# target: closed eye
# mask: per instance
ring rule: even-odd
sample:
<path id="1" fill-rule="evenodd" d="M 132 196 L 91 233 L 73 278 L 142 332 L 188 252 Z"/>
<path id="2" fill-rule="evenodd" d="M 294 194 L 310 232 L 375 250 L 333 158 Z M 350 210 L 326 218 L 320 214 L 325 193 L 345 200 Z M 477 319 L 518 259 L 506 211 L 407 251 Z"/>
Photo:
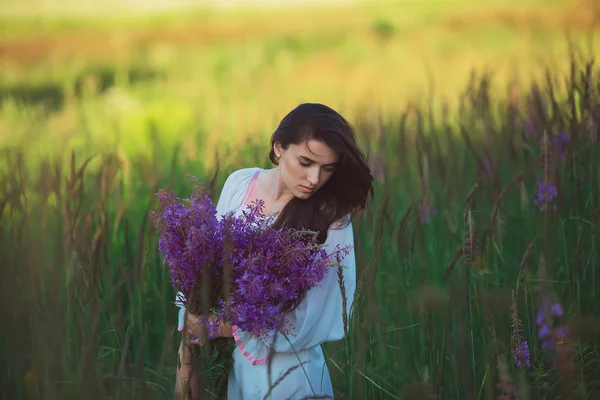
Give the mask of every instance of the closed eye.
<path id="1" fill-rule="evenodd" d="M 335 171 L 335 167 L 325 167 L 322 169 L 328 173 L 332 173 Z M 303 161 L 299 161 L 300 165 L 304 167 L 308 167 L 312 164 L 304 162 Z"/>
<path id="2" fill-rule="evenodd" d="M 298 159 L 301 166 L 305 167 L 309 167 L 310 165 L 314 163 L 315 162 L 311 160 L 304 157 Z M 336 165 L 334 164 L 328 164 L 323 167 L 326 172 L 334 172 Z"/>

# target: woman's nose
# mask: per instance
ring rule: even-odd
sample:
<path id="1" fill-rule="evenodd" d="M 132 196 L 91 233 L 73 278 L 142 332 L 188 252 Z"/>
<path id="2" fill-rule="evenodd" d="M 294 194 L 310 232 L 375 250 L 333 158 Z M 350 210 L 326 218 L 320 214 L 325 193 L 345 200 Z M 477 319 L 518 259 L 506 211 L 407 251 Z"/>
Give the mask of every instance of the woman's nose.
<path id="1" fill-rule="evenodd" d="M 311 185 L 313 186 L 317 186 L 319 181 L 320 175 L 320 169 L 318 168 L 314 168 L 316 169 L 311 169 L 309 173 L 307 178 Z"/>

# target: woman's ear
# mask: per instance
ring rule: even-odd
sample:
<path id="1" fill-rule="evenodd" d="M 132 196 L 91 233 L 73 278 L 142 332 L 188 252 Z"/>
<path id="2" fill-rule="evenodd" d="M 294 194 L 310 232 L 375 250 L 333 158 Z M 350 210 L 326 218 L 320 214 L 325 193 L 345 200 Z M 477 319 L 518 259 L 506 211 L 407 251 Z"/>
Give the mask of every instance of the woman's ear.
<path id="1" fill-rule="evenodd" d="M 275 142 L 273 145 L 273 149 L 276 157 L 279 158 L 281 155 L 283 151 L 283 147 L 282 147 L 280 142 Z"/>

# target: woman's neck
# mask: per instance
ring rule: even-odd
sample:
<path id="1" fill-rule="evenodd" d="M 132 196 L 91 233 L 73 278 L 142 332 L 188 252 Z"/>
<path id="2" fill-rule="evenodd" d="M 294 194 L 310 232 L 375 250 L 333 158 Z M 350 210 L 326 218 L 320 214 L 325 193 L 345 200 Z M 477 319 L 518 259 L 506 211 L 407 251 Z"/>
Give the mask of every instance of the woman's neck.
<path id="1" fill-rule="evenodd" d="M 270 171 L 270 176 L 269 178 L 271 190 L 270 196 L 273 202 L 278 203 L 283 202 L 287 203 L 294 196 L 291 192 L 287 187 L 283 181 L 279 173 L 279 166 Z"/>
<path id="2" fill-rule="evenodd" d="M 265 191 L 263 194 L 264 198 L 268 203 L 265 212 L 272 215 L 277 213 L 294 197 L 283 181 L 279 173 L 279 168 L 277 167 L 267 171 L 267 175 L 265 181 Z"/>

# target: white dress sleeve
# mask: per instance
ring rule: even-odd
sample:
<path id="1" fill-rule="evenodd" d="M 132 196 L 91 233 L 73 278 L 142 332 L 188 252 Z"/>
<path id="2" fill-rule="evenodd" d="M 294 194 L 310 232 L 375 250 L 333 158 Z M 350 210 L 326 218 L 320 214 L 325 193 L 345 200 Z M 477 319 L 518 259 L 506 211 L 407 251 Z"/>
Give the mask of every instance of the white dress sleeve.
<path id="1" fill-rule="evenodd" d="M 235 171 L 229 175 L 224 184 L 216 206 L 217 216 L 219 219 L 225 214 L 232 211 L 236 211 L 241 205 L 247 193 L 248 188 L 252 179 L 259 168 L 243 168 Z M 183 331 L 185 320 L 185 313 L 186 309 L 183 302 L 184 296 L 182 292 L 176 293 L 175 305 L 179 307 L 178 320 L 178 331 Z"/>
<path id="2" fill-rule="evenodd" d="M 354 247 L 341 261 L 343 281 L 345 296 L 341 293 L 337 267 L 331 267 L 321 283 L 307 292 L 305 297 L 298 307 L 286 316 L 293 326 L 292 334 L 285 336 L 273 331 L 267 339 L 260 338 L 233 326 L 233 335 L 240 350 L 253 365 L 264 364 L 271 348 L 277 352 L 295 352 L 319 345 L 325 342 L 340 340 L 346 335 L 344 319 L 350 320 L 356 284 L 356 265 Z M 354 238 L 352 224 L 350 223 L 342 229 L 330 229 L 325 243 L 327 251 L 332 251 L 337 245 L 341 247 L 354 246 Z M 346 311 L 344 315 L 344 304 Z"/>

